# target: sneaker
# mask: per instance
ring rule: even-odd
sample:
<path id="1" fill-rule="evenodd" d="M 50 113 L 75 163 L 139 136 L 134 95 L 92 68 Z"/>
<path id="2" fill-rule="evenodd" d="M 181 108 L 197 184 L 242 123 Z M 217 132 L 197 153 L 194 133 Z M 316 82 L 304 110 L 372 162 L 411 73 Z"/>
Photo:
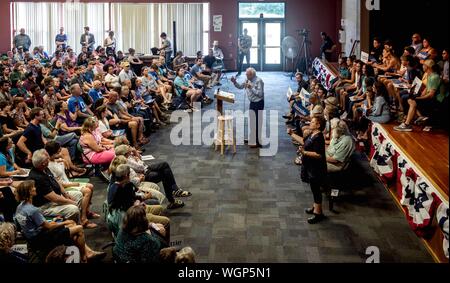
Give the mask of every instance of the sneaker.
<path id="1" fill-rule="evenodd" d="M 400 126 L 394 127 L 395 132 L 396 131 L 403 132 L 409 132 L 413 131 L 413 127 L 411 125 L 407 125 L 404 123 L 403 122 Z"/>
<path id="2" fill-rule="evenodd" d="M 430 118 L 422 116 L 420 117 L 418 117 L 414 123 L 417 124 L 419 124 L 425 122 Z"/>
<path id="3" fill-rule="evenodd" d="M 424 132 L 431 132 L 432 128 L 431 126 L 428 126 L 424 128 L 423 131 Z"/>
<path id="4" fill-rule="evenodd" d="M 200 111 L 200 110 L 194 107 L 192 109 L 193 112 L 197 112 Z"/>
<path id="5" fill-rule="evenodd" d="M 193 112 L 192 109 L 187 109 L 183 111 L 186 113 L 192 113 Z"/>
<path id="6" fill-rule="evenodd" d="M 347 118 L 348 114 L 349 113 L 345 112 L 340 116 L 341 120 L 343 120 Z"/>
<path id="7" fill-rule="evenodd" d="M 317 214 L 313 213 L 313 216 L 306 221 L 310 224 L 316 224 L 324 220 L 325 218 L 326 217 L 322 214 Z"/>
<path id="8" fill-rule="evenodd" d="M 172 203 L 170 203 L 167 205 L 167 209 L 175 209 L 179 208 L 184 207 L 185 203 L 177 199 Z"/>
<path id="9" fill-rule="evenodd" d="M 105 181 L 110 182 L 111 178 L 110 173 L 109 175 L 108 171 L 101 171 L 100 173 L 100 177 L 104 179 Z"/>
<path id="10" fill-rule="evenodd" d="M 294 121 L 292 118 L 291 120 L 287 120 L 285 123 L 286 125 L 290 125 L 295 126 Z"/>

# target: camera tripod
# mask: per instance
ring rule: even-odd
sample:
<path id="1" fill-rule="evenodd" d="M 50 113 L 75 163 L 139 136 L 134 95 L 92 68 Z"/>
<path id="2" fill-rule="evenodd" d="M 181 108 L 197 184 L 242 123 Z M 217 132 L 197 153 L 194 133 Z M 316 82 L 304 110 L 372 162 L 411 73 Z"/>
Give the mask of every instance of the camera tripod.
<path id="1" fill-rule="evenodd" d="M 291 75 L 291 81 L 294 75 L 295 77 L 295 73 L 299 71 L 299 70 L 304 72 L 303 73 L 309 76 L 310 75 L 311 57 L 311 42 L 309 39 L 309 33 L 305 31 L 301 31 L 299 35 L 303 37 L 302 43 L 300 47 L 300 50 L 296 59 L 293 71 Z"/>

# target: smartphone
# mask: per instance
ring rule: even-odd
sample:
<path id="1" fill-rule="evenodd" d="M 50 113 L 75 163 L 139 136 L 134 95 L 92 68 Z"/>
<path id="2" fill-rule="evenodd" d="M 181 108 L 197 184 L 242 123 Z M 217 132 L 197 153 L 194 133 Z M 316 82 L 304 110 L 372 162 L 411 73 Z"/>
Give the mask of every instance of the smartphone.
<path id="1" fill-rule="evenodd" d="M 150 224 L 151 228 L 152 228 L 159 232 L 160 230 L 160 228 L 154 223 L 152 223 Z"/>

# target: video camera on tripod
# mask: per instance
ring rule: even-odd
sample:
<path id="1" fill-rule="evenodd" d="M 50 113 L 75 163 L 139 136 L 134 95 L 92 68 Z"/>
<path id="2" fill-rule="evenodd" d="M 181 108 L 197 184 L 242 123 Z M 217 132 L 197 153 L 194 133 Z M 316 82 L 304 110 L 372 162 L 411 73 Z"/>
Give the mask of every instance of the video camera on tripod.
<path id="1" fill-rule="evenodd" d="M 308 37 L 310 33 L 310 31 L 305 28 L 304 29 L 298 30 L 297 31 L 299 35 L 304 37 Z"/>
<path id="2" fill-rule="evenodd" d="M 309 38 L 310 32 L 308 29 L 304 28 L 297 31 L 299 35 L 299 36 L 303 37 L 303 39 L 300 50 L 299 54 L 296 61 L 296 65 L 295 65 L 297 70 L 307 74 L 310 75 L 310 66 L 312 65 L 312 61 L 310 48 L 311 46 L 311 42 Z"/>
<path id="3" fill-rule="evenodd" d="M 302 40 L 300 45 L 298 40 L 292 36 L 287 36 L 283 39 L 282 44 L 282 50 L 284 55 L 286 59 L 291 60 L 293 68 L 291 75 L 291 80 L 297 72 L 301 71 L 303 73 L 307 75 L 311 75 L 311 69 L 312 61 L 310 48 L 311 44 L 309 37 L 310 31 L 305 28 L 297 30 L 296 31 L 301 40 Z"/>

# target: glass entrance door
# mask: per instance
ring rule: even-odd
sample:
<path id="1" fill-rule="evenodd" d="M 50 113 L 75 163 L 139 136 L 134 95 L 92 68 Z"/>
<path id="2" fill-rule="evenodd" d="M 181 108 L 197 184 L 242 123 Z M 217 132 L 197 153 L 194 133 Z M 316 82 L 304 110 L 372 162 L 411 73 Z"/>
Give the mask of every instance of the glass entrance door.
<path id="1" fill-rule="evenodd" d="M 252 46 L 250 50 L 250 62 L 243 62 L 245 63 L 244 67 L 249 67 L 249 64 L 250 65 L 255 68 L 260 64 L 261 45 L 260 44 L 260 26 L 258 22 L 252 22 L 254 21 L 250 22 L 242 22 L 241 27 L 241 33 L 239 34 L 243 34 L 243 32 L 246 28 L 248 30 L 248 34 L 252 39 Z"/>
<path id="2" fill-rule="evenodd" d="M 280 20 L 272 20 L 262 18 L 264 19 L 241 20 L 240 23 L 239 35 L 243 34 L 244 29 L 247 29 L 249 35 L 252 39 L 252 46 L 250 50 L 250 64 L 244 60 L 244 64 L 243 68 L 246 68 L 250 66 L 254 68 L 258 71 L 282 71 L 281 45 L 282 37 L 284 33 L 284 22 Z"/>
<path id="3" fill-rule="evenodd" d="M 263 48 L 263 70 L 268 71 L 282 71 L 281 46 L 282 36 L 283 32 L 282 28 L 282 22 L 263 22 L 264 45 Z"/>

